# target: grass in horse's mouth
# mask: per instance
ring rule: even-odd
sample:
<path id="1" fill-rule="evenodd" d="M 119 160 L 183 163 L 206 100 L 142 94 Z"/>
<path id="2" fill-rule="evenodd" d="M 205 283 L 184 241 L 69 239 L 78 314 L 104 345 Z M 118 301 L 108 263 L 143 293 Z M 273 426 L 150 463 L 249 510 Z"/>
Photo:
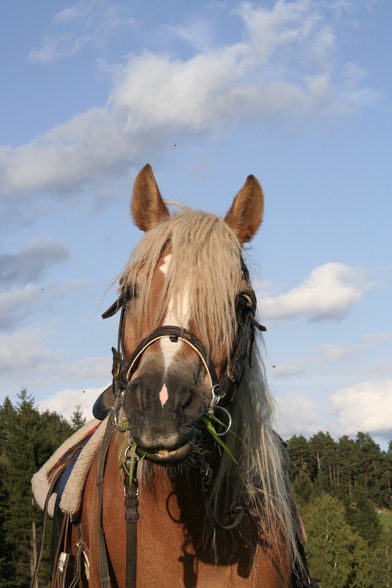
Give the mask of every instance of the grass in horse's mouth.
<path id="1" fill-rule="evenodd" d="M 149 448 L 148 450 L 137 444 L 131 437 L 129 430 L 128 421 L 121 423 L 123 432 L 127 433 L 120 448 L 119 457 L 119 461 L 120 467 L 124 468 L 123 454 L 126 447 L 130 448 L 131 454 L 131 458 L 129 472 L 125 466 L 125 470 L 131 482 L 133 474 L 134 464 L 135 458 L 144 459 L 152 462 L 166 464 L 183 462 L 191 453 L 194 445 L 196 432 L 183 444 L 173 449 L 161 448 Z M 203 416 L 200 421 L 210 435 L 213 439 L 220 453 L 225 452 L 237 466 L 238 462 L 227 445 L 218 434 L 214 425 L 218 424 L 224 427 L 226 425 L 211 413 Z"/>
<path id="2" fill-rule="evenodd" d="M 214 422 L 224 427 L 226 425 L 211 413 L 203 417 L 202 421 L 205 426 L 206 430 L 208 431 L 215 441 L 217 445 L 219 450 L 224 450 L 230 458 L 238 466 L 238 462 L 231 451 L 227 445 L 218 434 L 214 425 Z"/>

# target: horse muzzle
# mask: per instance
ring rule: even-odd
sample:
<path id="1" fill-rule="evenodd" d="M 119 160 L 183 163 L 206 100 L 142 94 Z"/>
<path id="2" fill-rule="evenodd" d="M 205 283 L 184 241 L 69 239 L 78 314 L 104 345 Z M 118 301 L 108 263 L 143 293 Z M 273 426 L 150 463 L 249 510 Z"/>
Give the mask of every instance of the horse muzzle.
<path id="1" fill-rule="evenodd" d="M 201 418 L 208 410 L 209 391 L 199 381 L 192 371 L 174 370 L 165 375 L 165 382 L 163 376 L 164 372 L 160 369 L 152 370 L 151 363 L 146 370 L 142 370 L 128 385 L 124 393 L 122 408 L 124 414 L 128 422 L 129 432 L 137 447 L 137 454 L 152 461 L 161 463 L 182 461 L 191 453 L 198 430 Z"/>

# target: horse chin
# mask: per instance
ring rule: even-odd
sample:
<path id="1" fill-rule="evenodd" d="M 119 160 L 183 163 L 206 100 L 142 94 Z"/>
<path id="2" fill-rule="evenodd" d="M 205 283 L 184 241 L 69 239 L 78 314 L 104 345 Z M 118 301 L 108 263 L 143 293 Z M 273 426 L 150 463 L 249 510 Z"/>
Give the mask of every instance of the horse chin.
<path id="1" fill-rule="evenodd" d="M 137 455 L 141 458 L 143 458 L 155 463 L 165 464 L 170 463 L 176 462 L 180 462 L 186 459 L 192 450 L 193 444 L 191 439 L 182 445 L 173 449 L 161 448 L 156 448 L 152 449 L 150 448 L 147 450 L 141 446 L 137 446 L 136 451 Z"/>

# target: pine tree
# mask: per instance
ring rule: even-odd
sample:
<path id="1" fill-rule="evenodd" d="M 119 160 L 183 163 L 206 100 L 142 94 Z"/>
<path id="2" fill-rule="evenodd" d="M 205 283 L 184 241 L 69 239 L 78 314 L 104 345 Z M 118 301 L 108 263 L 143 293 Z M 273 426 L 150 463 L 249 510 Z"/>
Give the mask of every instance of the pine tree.
<path id="1" fill-rule="evenodd" d="M 359 451 L 355 442 L 346 435 L 339 439 L 337 446 L 336 453 L 338 465 L 338 475 L 337 494 L 343 498 L 352 498 L 355 484 L 358 477 Z"/>
<path id="2" fill-rule="evenodd" d="M 358 466 L 359 470 L 359 482 L 369 498 L 374 498 L 375 490 L 374 490 L 377 485 L 377 474 L 381 469 L 381 453 L 380 448 L 374 441 L 368 433 L 358 432 L 357 437 L 355 442 L 358 448 L 359 454 L 359 462 Z"/>
<path id="3" fill-rule="evenodd" d="M 313 491 L 313 485 L 308 475 L 302 470 L 297 476 L 293 482 L 292 487 L 295 497 L 297 503 L 301 507 L 308 503 L 311 498 Z"/>
<path id="4" fill-rule="evenodd" d="M 332 490 L 337 484 L 337 477 L 336 444 L 329 433 L 319 432 L 315 435 L 313 435 L 309 441 L 309 447 L 317 464 L 317 482 L 321 492 Z"/>
<path id="5" fill-rule="evenodd" d="M 313 480 L 317 473 L 316 462 L 309 447 L 308 442 L 304 436 L 300 435 L 295 435 L 287 441 L 287 449 L 291 460 L 290 471 L 290 477 L 293 479 L 302 471 L 307 473 Z"/>
<path id="6" fill-rule="evenodd" d="M 73 431 L 77 431 L 79 429 L 86 423 L 86 419 L 84 418 L 82 413 L 81 410 L 81 405 L 77 404 L 73 413 L 71 420 L 71 426 Z"/>
<path id="7" fill-rule="evenodd" d="M 30 480 L 37 467 L 37 463 L 35 459 L 35 451 L 39 429 L 39 412 L 35 409 L 33 399 L 28 395 L 26 390 L 22 390 L 18 397 L 15 417 L 10 424 L 7 453 L 8 459 L 11 466 L 8 473 L 9 509 L 5 523 L 8 542 L 14 546 L 11 559 L 14 570 L 14 580 L 16 586 L 28 585 L 33 566 L 32 549 L 32 534 L 33 524 L 37 525 L 36 514 L 33 509 L 30 486 Z"/>
<path id="8" fill-rule="evenodd" d="M 7 453 L 10 421 L 16 416 L 11 402 L 7 396 L 3 404 L 0 408 L 0 586 L 11 586 L 12 584 L 5 579 L 13 578 L 13 572 L 12 565 L 10 564 L 14 546 L 7 538 L 6 527 L 6 522 L 8 517 L 10 496 L 7 481 L 11 465 Z"/>
<path id="9" fill-rule="evenodd" d="M 31 481 L 32 476 L 71 432 L 70 424 L 54 413 L 41 413 L 35 408 L 33 398 L 23 389 L 18 397 L 16 409 L 7 399 L 1 410 L 1 423 L 0 446 L 6 469 L 6 474 L 2 481 L 2 507 L 4 540 L 7 551 L 7 573 L 0 584 L 2 588 L 16 587 L 21 588 L 29 585 L 34 563 L 33 553 L 34 553 L 33 537 L 35 528 L 37 540 L 39 537 L 42 514 L 32 502 Z M 43 577 L 48 577 L 48 556 L 47 551 L 44 558 Z"/>

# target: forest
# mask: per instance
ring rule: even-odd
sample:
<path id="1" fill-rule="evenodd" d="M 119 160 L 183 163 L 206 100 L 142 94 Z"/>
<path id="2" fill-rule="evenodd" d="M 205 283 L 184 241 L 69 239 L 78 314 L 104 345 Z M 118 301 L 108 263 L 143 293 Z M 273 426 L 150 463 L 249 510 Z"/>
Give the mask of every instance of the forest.
<path id="1" fill-rule="evenodd" d="M 312 576 L 321 580 L 320 588 L 379 588 L 392 586 L 392 440 L 386 451 L 381 450 L 368 433 L 358 432 L 355 439 L 344 436 L 336 441 L 328 433 L 320 432 L 308 439 L 302 436 L 294 436 L 287 440 L 287 448 L 291 459 L 290 474 L 293 489 L 304 523 L 308 538 L 305 548 Z M 38 411 L 33 398 L 23 389 L 14 405 L 7 397 L 0 407 L 0 588 L 23 588 L 29 586 L 40 535 L 42 514 L 35 504 L 31 494 L 30 481 L 32 476 L 62 442 L 84 423 L 80 411 L 76 406 L 71 423 L 55 413 Z M 49 577 L 49 540 L 47 540 L 40 577 L 40 586 L 47 586 Z"/>

